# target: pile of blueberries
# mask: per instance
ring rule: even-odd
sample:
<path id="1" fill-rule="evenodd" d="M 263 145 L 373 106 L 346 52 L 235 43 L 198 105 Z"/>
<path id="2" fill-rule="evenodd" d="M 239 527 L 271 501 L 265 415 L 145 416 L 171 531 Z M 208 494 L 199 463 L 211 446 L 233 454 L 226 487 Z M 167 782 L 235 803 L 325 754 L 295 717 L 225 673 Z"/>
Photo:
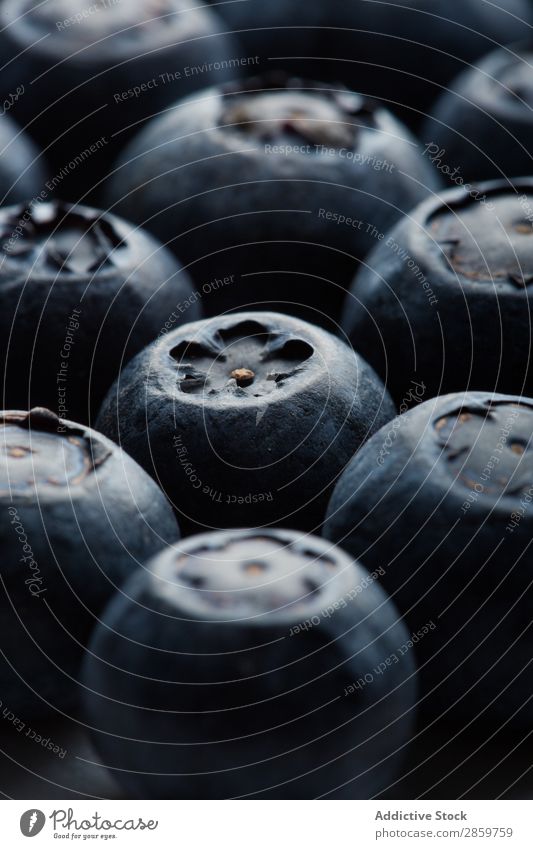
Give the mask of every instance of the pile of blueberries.
<path id="1" fill-rule="evenodd" d="M 225 3 L 176 0 L 0 0 L 0 357 L 3 395 L 0 416 L 0 706 L 11 722 L 73 721 L 89 732 L 102 765 L 131 798 L 370 798 L 395 793 L 414 741 L 434 726 L 450 737 L 467 730 L 519 739 L 533 730 L 533 362 L 533 5 L 527 0 L 392 0 L 242 0 Z"/>

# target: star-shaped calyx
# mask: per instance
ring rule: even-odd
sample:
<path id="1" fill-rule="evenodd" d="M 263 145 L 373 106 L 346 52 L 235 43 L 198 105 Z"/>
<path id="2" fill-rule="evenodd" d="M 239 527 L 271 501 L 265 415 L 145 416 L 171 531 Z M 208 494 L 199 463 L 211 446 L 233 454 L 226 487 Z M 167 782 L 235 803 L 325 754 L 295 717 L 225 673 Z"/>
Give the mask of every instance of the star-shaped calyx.
<path id="1" fill-rule="evenodd" d="M 169 353 L 176 364 L 178 386 L 182 392 L 210 396 L 227 394 L 245 397 L 262 397 L 282 387 L 303 369 L 303 365 L 315 352 L 310 343 L 288 331 L 270 329 L 258 322 L 252 321 L 241 321 L 223 328 L 208 328 L 193 338 L 182 341 Z"/>
<path id="2" fill-rule="evenodd" d="M 504 283 L 519 290 L 525 290 L 533 281 L 533 195 L 526 205 L 523 198 L 519 201 L 518 197 L 508 192 L 488 197 L 490 204 L 477 201 L 463 201 L 449 207 L 444 207 L 431 219 L 430 234 L 439 248 L 449 268 L 466 282 L 477 283 Z"/>
<path id="3" fill-rule="evenodd" d="M 479 405 L 464 406 L 436 420 L 434 424 L 438 442 L 443 451 L 445 461 L 457 480 L 464 486 L 480 495 L 489 494 L 493 496 L 508 495 L 519 495 L 533 486 L 533 408 L 516 403 L 487 403 Z"/>
<path id="4" fill-rule="evenodd" d="M 0 235 L 2 250 L 11 260 L 19 261 L 36 272 L 53 274 L 62 273 L 76 275 L 92 274 L 114 265 L 114 253 L 123 247 L 124 243 L 110 220 L 88 209 L 74 207 L 54 201 L 34 204 L 28 209 L 19 206 L 8 217 L 3 219 Z"/>
<path id="5" fill-rule="evenodd" d="M 251 80 L 239 89 L 225 88 L 220 124 L 238 131 L 259 142 L 290 145 L 298 144 L 336 149 L 355 147 L 358 130 L 361 126 L 373 125 L 374 104 L 359 95 L 341 87 L 335 89 L 326 85 L 320 86 L 281 74 L 274 74 L 259 80 Z"/>

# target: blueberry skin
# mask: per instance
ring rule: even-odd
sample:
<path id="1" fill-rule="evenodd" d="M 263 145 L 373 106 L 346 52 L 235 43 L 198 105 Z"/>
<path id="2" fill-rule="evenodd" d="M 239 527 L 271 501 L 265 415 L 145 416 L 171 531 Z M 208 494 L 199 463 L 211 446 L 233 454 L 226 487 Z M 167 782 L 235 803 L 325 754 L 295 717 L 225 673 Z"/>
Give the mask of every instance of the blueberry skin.
<path id="1" fill-rule="evenodd" d="M 393 404 L 376 375 L 348 346 L 324 330 L 277 313 L 239 313 L 189 324 L 160 338 L 133 359 L 110 390 L 97 421 L 97 428 L 118 443 L 158 481 L 177 511 L 182 529 L 208 529 L 283 523 L 311 530 L 321 524 L 333 482 L 360 444 L 396 413 Z"/>
<path id="2" fill-rule="evenodd" d="M 27 137 L 10 117 L 3 115 L 0 119 L 0 205 L 20 202 L 37 195 L 42 190 L 46 177 L 46 171 L 41 159 L 41 153 L 33 142 Z"/>
<path id="3" fill-rule="evenodd" d="M 231 285 L 218 285 L 203 298 L 206 314 L 216 314 L 231 308 L 279 309 L 317 323 L 338 315 L 342 298 L 356 267 L 384 231 L 440 184 L 437 173 L 418 149 L 415 139 L 387 110 L 342 88 L 274 74 L 219 88 L 213 88 L 176 104 L 175 108 L 146 127 L 123 153 L 108 187 L 106 201 L 123 216 L 143 224 L 176 252 L 200 287 L 213 280 L 231 279 Z"/>
<path id="4" fill-rule="evenodd" d="M 370 569 L 380 565 L 386 573 L 379 579 L 412 629 L 422 622 L 433 621 L 437 627 L 416 646 L 421 685 L 420 709 L 424 717 L 463 721 L 478 717 L 483 726 L 510 729 L 531 725 L 533 687 L 529 670 L 531 655 L 531 570 L 528 552 L 533 528 L 531 502 L 533 475 L 531 435 L 533 431 L 533 399 L 477 392 L 447 395 L 421 404 L 381 430 L 359 451 L 341 477 L 330 502 L 323 535 L 343 547 Z"/>
<path id="5" fill-rule="evenodd" d="M 257 798 L 367 798 L 386 789 L 398 773 L 412 732 L 417 690 L 413 656 L 396 654 L 408 638 L 405 626 L 377 581 L 342 551 L 315 537 L 303 537 L 292 531 L 261 532 L 248 530 L 199 535 L 157 556 L 114 597 L 94 634 L 84 668 L 84 706 L 94 741 L 104 763 L 131 796 L 141 798 L 226 798 L 243 796 Z"/>
<path id="6" fill-rule="evenodd" d="M 391 231 L 371 255 L 355 279 L 343 308 L 342 327 L 358 351 L 380 373 L 397 404 L 410 406 L 414 384 L 418 384 L 424 397 L 466 389 L 533 394 L 533 378 L 530 365 L 532 310 L 530 284 L 533 279 L 532 223 L 529 216 L 533 206 L 533 179 L 523 177 L 510 185 L 506 180 L 477 184 L 472 197 L 466 189 L 451 189 L 422 204 Z"/>
<path id="7" fill-rule="evenodd" d="M 489 53 L 475 67 L 464 70 L 436 102 L 422 132 L 422 140 L 431 146 L 431 156 L 436 157 L 453 172 L 468 181 L 483 180 L 506 177 L 520 177 L 531 173 L 533 164 L 530 152 L 533 144 L 533 120 L 531 109 L 533 98 L 533 73 L 531 67 L 533 53 L 527 49 L 518 49 L 511 52 L 502 48 Z"/>
<path id="8" fill-rule="evenodd" d="M 452 4 L 443 0 L 417 0 L 377 3 L 360 0 L 315 0 L 311 3 L 301 0 L 263 2 L 259 0 L 216 5 L 251 54 L 258 54 L 271 68 L 275 64 L 291 73 L 343 83 L 370 96 L 380 98 L 412 125 L 416 125 L 442 90 L 463 68 L 499 45 L 526 38 L 532 18 L 530 4 L 525 0 L 509 0 L 491 5 L 473 0 Z"/>
<path id="9" fill-rule="evenodd" d="M 197 319 L 201 314 L 200 300 L 190 298 L 193 292 L 190 280 L 171 253 L 146 232 L 116 217 L 89 207 L 43 201 L 27 209 L 23 206 L 0 209 L 0 356 L 4 364 L 3 395 L 4 407 L 26 409 L 32 406 L 47 406 L 62 416 L 83 422 L 91 422 L 124 363 L 159 335 L 164 325 L 177 326 L 186 318 Z M 178 306 L 185 303 L 188 307 L 180 313 Z"/>
<path id="10" fill-rule="evenodd" d="M 85 0 L 51 0 L 37 5 L 29 0 L 5 0 L 0 8 L 0 53 L 4 61 L 0 89 L 4 99 L 23 85 L 26 92 L 12 106 L 11 113 L 46 152 L 51 164 L 53 177 L 50 190 L 71 201 L 83 200 L 89 192 L 93 201 L 99 195 L 98 182 L 106 174 L 113 159 L 146 119 L 156 115 L 176 99 L 207 85 L 238 77 L 241 66 L 228 63 L 243 53 L 217 13 L 199 1 L 191 4 L 184 0 L 110 2 L 91 13 Z M 82 14 L 82 21 L 71 20 Z"/>
<path id="11" fill-rule="evenodd" d="M 37 408 L 29 412 L 1 412 L 2 443 L 0 453 L 0 543 L 3 555 L 0 577 L 0 688 L 3 707 L 25 720 L 75 709 L 78 697 L 77 682 L 84 646 L 105 603 L 139 565 L 164 547 L 179 539 L 179 532 L 172 510 L 155 484 L 134 461 L 103 436 L 83 426 L 57 418 L 51 412 Z"/>

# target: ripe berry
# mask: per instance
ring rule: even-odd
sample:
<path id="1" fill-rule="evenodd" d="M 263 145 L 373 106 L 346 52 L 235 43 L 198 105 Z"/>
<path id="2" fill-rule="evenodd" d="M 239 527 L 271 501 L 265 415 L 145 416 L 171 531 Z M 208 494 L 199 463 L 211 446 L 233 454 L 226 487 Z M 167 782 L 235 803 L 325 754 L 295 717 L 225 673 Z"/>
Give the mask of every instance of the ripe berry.
<path id="1" fill-rule="evenodd" d="M 189 324 L 164 336 L 140 353 L 122 373 L 105 400 L 96 426 L 117 442 L 158 481 L 177 510 L 182 528 L 216 528 L 283 523 L 312 530 L 321 524 L 329 493 L 339 473 L 363 441 L 394 415 L 394 408 L 381 382 L 363 360 L 336 337 L 303 321 L 274 313 L 237 313 Z"/>
<path id="2" fill-rule="evenodd" d="M 2 57 L 1 91 L 5 98 L 22 86 L 25 93 L 11 106 L 13 115 L 45 150 L 52 166 L 51 190 L 70 200 L 78 200 L 94 189 L 127 139 L 145 119 L 157 114 L 177 98 L 188 94 L 200 87 L 237 76 L 240 68 L 227 64 L 241 52 L 216 13 L 199 1 L 192 4 L 184 0 L 104 0 L 92 4 L 84 0 L 50 0 L 37 4 L 30 0 L 5 0 L 0 6 L 0 53 Z"/>
<path id="3" fill-rule="evenodd" d="M 337 316 L 342 297 L 357 264 L 395 221 L 440 184 L 435 170 L 418 150 L 416 140 L 387 110 L 344 88 L 272 75 L 206 91 L 179 104 L 145 128 L 124 152 L 108 190 L 107 199 L 124 217 L 145 224 L 186 263 L 198 286 L 214 279 L 230 279 L 231 285 L 220 286 L 205 299 L 207 314 L 216 314 L 229 308 L 274 308 L 318 322 Z"/>
<path id="4" fill-rule="evenodd" d="M 379 579 L 398 606 L 410 629 L 431 621 L 436 627 L 416 645 L 421 681 L 421 708 L 427 716 L 475 720 L 490 726 L 530 727 L 533 714 L 533 686 L 530 669 L 533 641 L 531 633 L 531 573 L 529 551 L 533 530 L 533 400 L 479 392 L 447 395 L 421 404 L 381 430 L 359 451 L 341 477 L 329 505 L 325 536 L 343 546 L 369 569 L 382 566 L 385 574 Z"/>
<path id="5" fill-rule="evenodd" d="M 137 566 L 180 536 L 170 507 L 154 483 L 132 459 L 98 433 L 80 425 L 58 419 L 52 412 L 37 408 L 29 412 L 4 412 L 0 414 L 0 538 L 3 555 L 0 577 L 0 689 L 3 706 L 25 720 L 57 711 L 70 711 L 76 706 L 78 673 L 85 643 L 105 603 Z"/>
<path id="6" fill-rule="evenodd" d="M 63 417 L 88 422 L 124 364 L 167 326 L 176 327 L 186 316 L 192 320 L 200 315 L 200 301 L 194 297 L 189 279 L 172 255 L 147 233 L 114 216 L 86 207 L 48 201 L 25 206 L 3 208 L 0 212 L 0 349 L 3 363 L 3 394 L 5 407 L 24 409 L 37 405 L 47 406 Z"/>
<path id="7" fill-rule="evenodd" d="M 390 392 L 400 406 L 408 397 L 414 382 L 424 385 L 424 397 L 467 389 L 533 394 L 533 377 L 530 364 L 532 313 L 531 284 L 533 280 L 533 179 L 524 177 L 511 185 L 506 181 L 479 184 L 470 192 L 465 188 L 449 190 L 418 206 L 386 236 L 358 275 L 345 302 L 342 325 L 354 345 L 386 381 Z"/>
<path id="8" fill-rule="evenodd" d="M 386 789 L 400 767 L 413 725 L 416 692 L 413 656 L 406 653 L 396 655 L 409 636 L 392 603 L 370 575 L 341 551 L 321 540 L 287 531 L 238 530 L 199 535 L 161 553 L 131 579 L 108 607 L 90 645 L 84 669 L 85 714 L 103 763 L 132 797 L 145 798 L 367 798 Z"/>

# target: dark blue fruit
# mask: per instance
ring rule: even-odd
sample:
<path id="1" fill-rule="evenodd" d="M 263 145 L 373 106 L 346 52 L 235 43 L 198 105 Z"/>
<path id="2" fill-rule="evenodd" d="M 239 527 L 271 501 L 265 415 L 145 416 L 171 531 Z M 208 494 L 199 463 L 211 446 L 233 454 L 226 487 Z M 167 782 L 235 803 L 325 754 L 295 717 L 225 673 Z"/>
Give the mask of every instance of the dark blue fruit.
<path id="1" fill-rule="evenodd" d="M 467 65 L 494 48 L 494 44 L 503 44 L 528 37 L 531 12 L 528 0 L 503 0 L 488 3 L 470 0 L 451 3 L 445 0 L 391 0 L 384 2 L 361 0 L 269 0 L 243 0 L 243 2 L 218 3 L 214 6 L 226 19 L 251 54 L 259 54 L 265 66 L 282 68 L 308 77 L 340 81 L 371 96 L 381 98 L 411 123 L 416 123 L 448 82 Z"/>
<path id="2" fill-rule="evenodd" d="M 420 205 L 386 236 L 355 280 L 344 305 L 342 326 L 354 345 L 385 380 L 398 405 L 410 398 L 414 383 L 422 384 L 424 397 L 467 389 L 533 395 L 533 373 L 530 362 L 533 304 L 531 293 L 533 278 L 533 179 L 523 178 L 512 184 L 502 181 L 479 184 L 471 188 L 452 189 Z"/>
<path id="3" fill-rule="evenodd" d="M 423 403 L 382 429 L 359 451 L 339 481 L 328 508 L 325 535 L 345 548 L 369 568 L 383 567 L 384 575 L 379 579 L 398 606 L 410 628 L 431 621 L 437 626 L 417 644 L 422 694 L 421 705 L 427 715 L 474 720 L 507 730 L 524 725 L 530 727 L 533 714 L 533 681 L 530 670 L 533 641 L 531 630 L 532 577 L 530 548 L 533 531 L 533 400 L 512 396 L 470 393 L 453 394 Z"/>
<path id="4" fill-rule="evenodd" d="M 70 710 L 76 705 L 78 673 L 84 645 L 105 603 L 138 565 L 180 536 L 169 504 L 150 478 L 116 446 L 96 432 L 70 422 L 59 421 L 49 410 L 35 409 L 29 412 L 4 412 L 0 414 L 0 543 L 2 551 L 0 574 L 0 689 L 3 708 L 19 717 L 43 716 L 54 711 Z"/>
<path id="5" fill-rule="evenodd" d="M 242 53 L 216 13 L 201 2 L 190 3 L 185 0 L 101 0 L 93 4 L 85 0 L 49 0 L 39 3 L 28 0 L 5 0 L 0 6 L 0 54 L 2 58 L 1 92 L 5 99 L 22 86 L 24 93 L 12 106 L 13 114 L 46 151 L 54 168 L 49 190 L 75 201 L 94 189 L 107 172 L 112 159 L 145 119 L 155 115 L 176 99 L 201 87 L 238 76 L 241 65 L 233 63 Z"/>
<path id="6" fill-rule="evenodd" d="M 179 514 L 181 527 L 218 528 L 282 523 L 313 530 L 321 524 L 329 494 L 338 474 L 364 440 L 394 415 L 394 407 L 377 376 L 348 346 L 327 332 L 302 321 L 277 313 L 239 313 L 189 324 L 166 335 L 140 353 L 122 373 L 105 400 L 97 422 L 98 429 L 120 444 L 159 482 Z"/>
<path id="7" fill-rule="evenodd" d="M 190 280 L 172 255 L 147 233 L 118 218 L 91 208 L 55 202 L 42 202 L 0 210 L 0 351 L 3 369 L 3 396 L 5 408 L 26 409 L 32 406 L 47 406 L 61 417 L 85 422 L 90 421 L 91 411 L 97 411 L 105 394 L 125 363 L 164 329 L 177 326 L 185 318 L 199 318 L 199 300 L 194 298 Z"/>
<path id="8" fill-rule="evenodd" d="M 465 69 L 437 101 L 423 129 L 422 138 L 428 146 L 428 153 L 435 163 L 439 160 L 441 171 L 469 181 L 506 177 L 518 177 L 531 174 L 533 169 L 531 150 L 533 146 L 533 52 L 527 48 L 514 52 L 501 48 L 484 57 L 475 67 Z"/>
<path id="9" fill-rule="evenodd" d="M 410 638 L 393 605 L 372 576 L 339 549 L 319 539 L 287 531 L 234 531 L 196 536 L 160 554 L 126 584 L 107 609 L 91 643 L 84 670 L 85 713 L 103 762 L 132 797 L 147 798 L 368 798 L 386 789 L 397 773 L 410 738 L 415 712 L 416 687 L 413 655 L 401 651 Z"/>
<path id="10" fill-rule="evenodd" d="M 0 206 L 10 203 L 16 203 L 35 197 L 42 191 L 46 177 L 44 167 L 38 149 L 20 128 L 5 114 L 0 120 Z M 9 101 L 5 101 L 5 109 Z"/>
<path id="11" fill-rule="evenodd" d="M 435 169 L 420 153 L 414 138 L 387 110 L 343 88 L 288 78 L 281 74 L 248 79 L 245 83 L 210 89 L 198 96 L 178 103 L 168 114 L 155 120 L 126 148 L 109 187 L 107 198 L 123 216 L 146 225 L 188 264 L 198 286 L 215 279 L 229 280 L 232 284 L 210 289 L 204 305 L 209 315 L 230 308 L 253 308 L 257 303 L 318 322 L 338 315 L 341 299 L 357 265 L 389 226 L 439 185 Z"/>

